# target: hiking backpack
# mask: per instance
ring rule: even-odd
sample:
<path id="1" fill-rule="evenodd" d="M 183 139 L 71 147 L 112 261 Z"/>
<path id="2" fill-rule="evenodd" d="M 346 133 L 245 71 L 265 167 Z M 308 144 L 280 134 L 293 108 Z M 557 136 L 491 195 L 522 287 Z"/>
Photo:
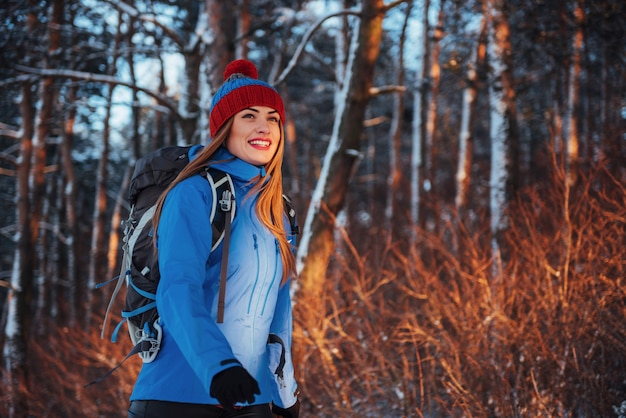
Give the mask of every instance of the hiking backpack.
<path id="1" fill-rule="evenodd" d="M 104 338 L 110 310 L 123 284 L 127 285 L 125 303 L 125 308 L 122 312 L 123 319 L 114 329 L 111 339 L 114 343 L 121 327 L 126 321 L 129 334 L 134 346 L 123 361 L 96 383 L 111 373 L 134 354 L 139 354 L 144 363 L 153 362 L 160 348 L 162 334 L 156 304 L 156 292 L 160 277 L 153 244 L 153 232 L 152 219 L 158 198 L 188 163 L 190 146 L 169 146 L 153 151 L 137 161 L 130 183 L 128 198 L 131 207 L 129 217 L 122 222 L 123 232 L 123 257 L 117 282 L 106 310 L 101 335 Z M 210 183 L 213 196 L 213 206 L 210 214 L 213 240 L 211 252 L 216 250 L 223 241 L 222 251 L 218 305 L 218 322 L 223 322 L 223 317 L 230 234 L 230 225 L 236 213 L 234 187 L 231 177 L 225 172 L 209 167 L 202 174 Z M 290 223 L 292 236 L 299 233 L 295 211 L 289 199 L 283 195 L 284 208 Z M 97 286 L 101 287 L 113 280 Z"/>

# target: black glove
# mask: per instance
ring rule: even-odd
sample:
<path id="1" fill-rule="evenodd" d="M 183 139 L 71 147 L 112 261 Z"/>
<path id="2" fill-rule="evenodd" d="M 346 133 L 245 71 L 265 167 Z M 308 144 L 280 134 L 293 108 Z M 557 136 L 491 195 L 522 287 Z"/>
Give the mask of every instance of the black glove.
<path id="1" fill-rule="evenodd" d="M 255 394 L 260 394 L 260 390 L 257 381 L 249 374 L 247 370 L 240 366 L 235 366 L 222 371 L 215 375 L 212 381 L 210 389 L 210 395 L 218 400 L 221 406 L 226 408 L 230 408 L 235 404 L 239 402 L 253 403 L 255 399 Z"/>
<path id="2" fill-rule="evenodd" d="M 296 403 L 292 406 L 286 409 L 279 407 L 274 404 L 272 406 L 272 413 L 279 416 L 287 418 L 298 418 L 299 416 L 300 401 L 296 399 Z"/>

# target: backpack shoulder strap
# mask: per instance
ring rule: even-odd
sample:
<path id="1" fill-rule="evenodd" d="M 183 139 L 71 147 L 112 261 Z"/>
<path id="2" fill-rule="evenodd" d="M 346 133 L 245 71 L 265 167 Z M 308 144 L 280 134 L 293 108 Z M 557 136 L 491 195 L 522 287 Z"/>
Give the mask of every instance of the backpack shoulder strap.
<path id="1" fill-rule="evenodd" d="M 234 186 L 230 175 L 222 171 L 209 167 L 206 171 L 206 177 L 211 185 L 213 197 L 213 206 L 211 212 L 211 222 L 213 233 L 213 242 L 212 251 L 216 250 L 219 244 L 223 242 L 222 254 L 220 270 L 220 280 L 218 300 L 217 323 L 223 323 L 225 304 L 225 296 L 230 240 L 230 227 L 236 211 L 235 196 Z"/>
<path id="2" fill-rule="evenodd" d="M 299 232 L 299 227 L 297 223 L 296 212 L 295 208 L 292 203 L 290 198 L 284 194 L 283 195 L 284 210 L 289 220 L 292 235 L 298 235 L 300 231 Z"/>
<path id="3" fill-rule="evenodd" d="M 224 239 L 226 234 L 226 213 L 230 211 L 230 223 L 234 218 L 236 210 L 235 199 L 235 187 L 229 174 L 217 169 L 209 167 L 206 171 L 205 175 L 211 186 L 213 198 L 213 205 L 210 217 L 213 235 L 212 246 L 212 251 L 214 251 Z M 232 205 L 228 208 L 226 206 L 222 207 L 221 201 L 226 196 L 229 192 L 232 199 L 227 199 Z M 223 209 L 228 209 L 227 211 Z"/>

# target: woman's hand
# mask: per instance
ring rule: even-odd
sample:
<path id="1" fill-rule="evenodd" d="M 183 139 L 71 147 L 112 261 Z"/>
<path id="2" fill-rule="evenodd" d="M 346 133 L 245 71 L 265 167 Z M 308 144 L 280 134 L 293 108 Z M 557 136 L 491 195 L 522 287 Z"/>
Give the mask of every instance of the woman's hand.
<path id="1" fill-rule="evenodd" d="M 237 403 L 247 403 L 252 404 L 255 399 L 255 395 L 260 394 L 258 382 L 250 375 L 246 369 L 240 366 L 235 366 L 222 371 L 215 375 L 212 381 L 210 391 L 210 395 L 218 400 L 222 407 L 231 409 Z"/>

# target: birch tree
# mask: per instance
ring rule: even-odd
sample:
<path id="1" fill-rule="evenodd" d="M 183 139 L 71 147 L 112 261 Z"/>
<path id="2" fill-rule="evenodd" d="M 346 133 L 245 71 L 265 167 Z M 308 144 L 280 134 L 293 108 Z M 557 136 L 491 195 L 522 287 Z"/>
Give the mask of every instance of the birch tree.
<path id="1" fill-rule="evenodd" d="M 427 104 L 427 77 L 430 59 L 430 43 L 428 34 L 430 30 L 429 18 L 430 0 L 425 0 L 423 8 L 422 29 L 420 36 L 422 43 L 422 49 L 421 56 L 418 60 L 420 67 L 417 72 L 416 80 L 416 84 L 414 88 L 414 106 L 413 110 L 411 160 L 411 216 L 413 224 L 416 226 L 423 222 L 422 211 L 421 211 L 424 173 L 425 127 L 424 121 Z M 415 235 L 411 239 L 415 241 Z"/>
<path id="2" fill-rule="evenodd" d="M 298 255 L 300 278 L 300 295 L 304 300 L 317 301 L 324 283 L 327 264 L 334 247 L 333 239 L 335 218 L 343 206 L 354 166 L 358 158 L 365 110 L 369 100 L 376 60 L 379 50 L 382 33 L 382 22 L 386 9 L 382 0 L 363 2 L 358 22 L 351 43 L 347 69 L 341 94 L 343 98 L 340 102 L 336 114 L 332 135 L 304 225 L 305 234 L 299 246 Z"/>
<path id="3" fill-rule="evenodd" d="M 490 116 L 491 160 L 490 185 L 490 208 L 494 255 L 497 261 L 502 248 L 498 241 L 500 233 L 506 229 L 508 223 L 506 215 L 507 204 L 517 187 L 518 181 L 518 143 L 516 119 L 515 96 L 512 73 L 511 56 L 510 29 L 504 7 L 505 0 L 490 0 L 492 19 L 489 43 L 489 60 L 492 70 L 492 77 L 490 81 L 489 92 L 491 112 Z"/>
<path id="4" fill-rule="evenodd" d="M 490 12 L 485 8 L 487 2 L 483 1 L 481 23 L 479 32 L 478 41 L 468 68 L 466 86 L 463 93 L 463 98 L 461 123 L 459 139 L 459 155 L 456 178 L 456 194 L 455 203 L 457 211 L 462 214 L 467 207 L 470 197 L 470 192 L 471 170 L 473 159 L 473 129 L 476 118 L 476 103 L 480 80 L 479 74 L 485 66 L 486 56 L 486 44 L 489 27 L 489 20 Z"/>
<path id="5" fill-rule="evenodd" d="M 441 66 L 439 61 L 441 50 L 441 41 L 445 34 L 444 30 L 445 4 L 445 0 L 440 0 L 440 9 L 438 15 L 438 20 L 433 32 L 432 47 L 430 62 L 429 84 L 430 90 L 426 120 L 425 143 L 427 148 L 425 155 L 426 187 L 432 207 L 432 224 L 437 231 L 439 222 L 439 202 L 437 182 L 437 176 L 439 153 L 439 148 L 436 137 L 438 120 L 438 110 L 439 90 L 441 74 Z"/>
<path id="6" fill-rule="evenodd" d="M 29 198 L 30 190 L 29 181 L 34 131 L 34 111 L 32 89 L 31 83 L 25 82 L 22 89 L 22 96 L 20 102 L 20 110 L 22 121 L 22 131 L 17 169 L 17 194 L 16 199 L 17 243 L 13 260 L 13 266 L 10 286 L 7 298 L 7 315 L 3 353 L 4 366 L 9 380 L 5 386 L 13 401 L 9 412 L 11 417 L 15 416 L 16 410 L 27 410 L 27 401 L 19 388 L 25 387 L 27 372 L 27 361 L 26 357 L 28 328 L 27 322 L 28 308 L 32 291 L 34 255 L 31 228 L 29 217 L 31 203 Z"/>

